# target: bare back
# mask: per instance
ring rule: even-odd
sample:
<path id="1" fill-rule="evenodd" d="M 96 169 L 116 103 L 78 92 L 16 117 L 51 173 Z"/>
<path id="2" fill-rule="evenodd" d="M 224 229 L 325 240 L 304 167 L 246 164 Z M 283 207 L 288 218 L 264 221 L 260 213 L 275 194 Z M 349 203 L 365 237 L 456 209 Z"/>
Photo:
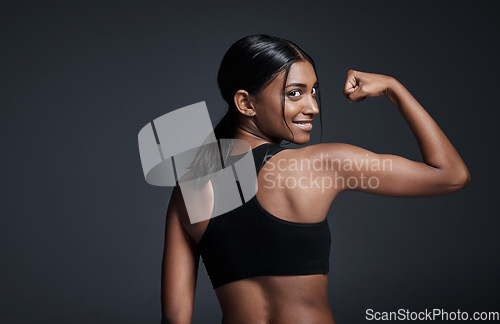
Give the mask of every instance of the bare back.
<path id="1" fill-rule="evenodd" d="M 334 323 L 328 300 L 328 283 L 326 274 L 295 276 L 260 276 L 231 282 L 215 289 L 223 314 L 223 323 Z M 297 149 L 289 149 L 279 152 L 268 160 L 259 173 L 257 179 L 257 201 L 271 216 L 295 223 L 317 223 L 324 220 L 335 195 L 332 191 L 324 192 L 317 184 L 317 179 L 320 172 L 307 167 L 308 163 L 300 165 L 301 161 L 312 160 L 309 147 Z M 187 231 L 195 243 L 198 243 L 207 227 L 209 219 L 195 224 L 184 223 Z M 207 207 L 205 210 L 212 210 L 214 201 L 213 192 L 208 185 L 205 191 L 208 198 L 202 199 Z"/>

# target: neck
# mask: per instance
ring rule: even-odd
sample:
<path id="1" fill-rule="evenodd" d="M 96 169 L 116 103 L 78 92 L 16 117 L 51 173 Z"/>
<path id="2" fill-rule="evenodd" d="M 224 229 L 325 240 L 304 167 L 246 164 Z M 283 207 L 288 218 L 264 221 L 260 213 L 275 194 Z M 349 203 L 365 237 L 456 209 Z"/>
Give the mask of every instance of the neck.
<path id="1" fill-rule="evenodd" d="M 267 143 L 280 143 L 282 140 L 272 138 L 262 133 L 259 129 L 255 130 L 245 125 L 237 124 L 235 128 L 234 137 L 236 139 L 242 140 L 246 141 L 250 145 L 252 149 L 262 144 Z"/>

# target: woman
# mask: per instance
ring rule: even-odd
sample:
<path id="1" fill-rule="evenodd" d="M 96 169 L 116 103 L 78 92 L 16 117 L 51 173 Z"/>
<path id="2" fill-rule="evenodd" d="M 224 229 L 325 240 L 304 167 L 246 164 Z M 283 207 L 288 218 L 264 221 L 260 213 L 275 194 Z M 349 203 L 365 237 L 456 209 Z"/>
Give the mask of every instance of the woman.
<path id="1" fill-rule="evenodd" d="M 257 194 L 240 207 L 214 218 L 209 215 L 215 208 L 217 196 L 213 182 L 205 182 L 204 198 L 197 200 L 201 210 L 208 210 L 208 216 L 201 222 L 191 223 L 179 185 L 174 188 L 167 213 L 165 244 L 162 277 L 162 299 L 163 323 L 191 323 L 200 254 L 205 264 L 223 313 L 222 323 L 335 323 L 329 304 L 327 278 L 330 239 L 326 214 L 335 197 L 342 192 L 351 190 L 396 197 L 419 197 L 449 194 L 465 187 L 470 180 L 468 169 L 440 128 L 400 82 L 392 77 L 349 70 L 343 91 L 350 102 L 358 102 L 368 97 L 387 97 L 399 110 L 417 139 L 424 162 L 416 162 L 396 155 L 378 154 L 346 143 L 323 143 L 289 150 L 279 144 L 284 140 L 303 145 L 309 141 L 313 118 L 319 113 L 319 90 L 314 61 L 293 42 L 265 35 L 252 35 L 237 41 L 226 53 L 219 69 L 218 82 L 222 95 L 230 108 L 214 130 L 217 138 L 234 138 L 247 142 L 251 148 L 257 169 Z M 216 171 L 216 155 L 202 148 L 192 166 L 201 165 L 206 175 Z M 242 150 L 230 145 L 221 149 L 225 161 L 242 156 Z"/>

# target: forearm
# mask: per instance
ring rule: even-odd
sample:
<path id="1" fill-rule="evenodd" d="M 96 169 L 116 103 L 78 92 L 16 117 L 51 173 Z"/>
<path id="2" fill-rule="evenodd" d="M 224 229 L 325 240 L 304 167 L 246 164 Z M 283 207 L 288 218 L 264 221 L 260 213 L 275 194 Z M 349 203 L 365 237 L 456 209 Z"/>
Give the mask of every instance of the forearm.
<path id="1" fill-rule="evenodd" d="M 408 124 L 418 143 L 422 155 L 423 161 L 427 164 L 439 169 L 448 175 L 453 182 L 462 183 L 469 181 L 470 175 L 466 166 L 460 156 L 446 136 L 434 120 L 402 84 L 393 78 L 390 85 L 387 90 L 386 96 L 391 100 L 398 109 Z"/>
<path id="2" fill-rule="evenodd" d="M 197 267 L 195 267 L 190 279 L 183 280 L 183 274 L 173 275 L 168 276 L 169 272 L 165 271 L 165 264 L 163 267 L 162 273 L 161 292 L 162 324 L 187 324 L 191 323 L 194 309 L 194 300 L 196 285 L 196 279 Z M 184 285 L 178 285 L 179 282 L 184 283 Z M 180 271 L 187 271 L 184 269 L 180 269 Z M 174 271 L 170 271 L 171 275 Z"/>

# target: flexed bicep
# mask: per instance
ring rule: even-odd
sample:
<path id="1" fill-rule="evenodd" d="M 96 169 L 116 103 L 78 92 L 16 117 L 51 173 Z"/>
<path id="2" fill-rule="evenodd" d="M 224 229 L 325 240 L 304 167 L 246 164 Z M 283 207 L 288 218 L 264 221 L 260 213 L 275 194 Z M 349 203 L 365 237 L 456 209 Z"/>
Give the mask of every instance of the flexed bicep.
<path id="1" fill-rule="evenodd" d="M 330 153 L 325 155 L 326 163 L 332 164 L 330 174 L 338 192 L 347 191 L 357 191 L 393 197 L 422 197 L 448 194 L 462 189 L 467 184 L 462 181 L 463 174 L 454 174 L 448 171 L 420 162 L 410 160 L 400 156 L 389 154 L 379 154 L 353 145 L 342 143 L 325 144 L 325 150 Z"/>

